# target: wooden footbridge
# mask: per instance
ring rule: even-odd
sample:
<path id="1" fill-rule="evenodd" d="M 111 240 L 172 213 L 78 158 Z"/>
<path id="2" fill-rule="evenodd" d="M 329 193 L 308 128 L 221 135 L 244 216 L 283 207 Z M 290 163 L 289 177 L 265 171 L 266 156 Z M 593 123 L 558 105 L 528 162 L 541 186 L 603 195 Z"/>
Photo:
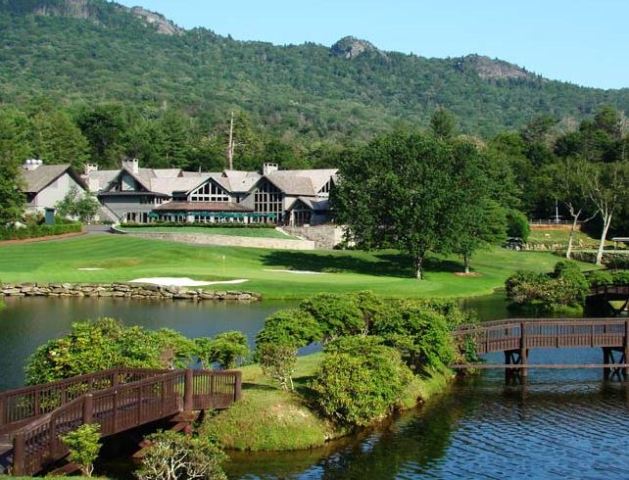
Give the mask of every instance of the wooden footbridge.
<path id="1" fill-rule="evenodd" d="M 528 369 L 561 368 L 603 368 L 606 377 L 622 375 L 626 378 L 629 374 L 629 319 L 615 318 L 557 318 L 535 319 L 510 319 L 462 326 L 454 332 L 455 339 L 461 346 L 470 341 L 478 356 L 493 352 L 504 352 L 505 364 L 494 364 L 488 363 L 453 365 L 454 369 L 505 369 L 509 373 L 519 372 L 520 376 L 527 376 Z M 603 362 L 599 364 L 576 365 L 572 364 L 529 364 L 529 350 L 536 348 L 601 348 L 603 353 Z"/>
<path id="2" fill-rule="evenodd" d="M 212 409 L 226 409 L 241 396 L 241 373 L 236 371 L 174 370 L 115 369 L 94 374 L 75 377 L 66 380 L 8 391 L 0 394 L 0 470 L 10 471 L 14 475 L 33 475 L 44 471 L 68 455 L 68 451 L 59 437 L 83 424 L 98 423 L 101 428 L 101 436 L 106 437 L 161 420 L 190 421 L 201 411 Z"/>

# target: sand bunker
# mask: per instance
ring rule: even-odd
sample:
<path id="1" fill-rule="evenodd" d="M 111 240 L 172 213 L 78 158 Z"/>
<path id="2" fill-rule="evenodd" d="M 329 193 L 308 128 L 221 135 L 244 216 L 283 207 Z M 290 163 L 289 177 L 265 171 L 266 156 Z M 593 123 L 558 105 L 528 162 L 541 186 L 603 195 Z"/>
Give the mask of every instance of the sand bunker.
<path id="1" fill-rule="evenodd" d="M 305 275 L 322 275 L 326 273 L 324 272 L 309 271 L 297 270 L 292 270 L 272 269 L 266 269 L 264 270 L 268 272 L 283 273 L 287 273 Z"/>
<path id="2" fill-rule="evenodd" d="M 149 278 L 141 278 L 133 280 L 129 283 L 139 283 L 173 287 L 193 287 L 217 285 L 226 284 L 224 285 L 233 284 L 241 284 L 247 282 L 249 279 L 241 279 L 225 281 L 198 281 L 184 277 L 153 277 Z"/>

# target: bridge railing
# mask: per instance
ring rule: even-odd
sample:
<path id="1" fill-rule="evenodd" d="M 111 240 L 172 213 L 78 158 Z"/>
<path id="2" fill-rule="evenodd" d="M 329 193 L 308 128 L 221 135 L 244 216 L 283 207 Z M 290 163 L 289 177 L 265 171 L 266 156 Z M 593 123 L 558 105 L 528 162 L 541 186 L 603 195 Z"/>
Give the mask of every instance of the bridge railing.
<path id="1" fill-rule="evenodd" d="M 160 370 L 142 369 L 119 368 L 101 372 L 73 377 L 65 380 L 15 389 L 0 393 L 0 433 L 12 424 L 27 421 L 50 412 L 63 405 L 72 401 L 88 392 L 105 389 L 120 384 L 133 382 L 165 372 Z"/>
<path id="2" fill-rule="evenodd" d="M 59 437 L 83 424 L 98 423 L 101 427 L 101 436 L 108 436 L 175 415 L 179 412 L 227 407 L 240 398 L 241 386 L 241 373 L 236 371 L 209 371 L 177 370 L 166 373 L 159 373 L 148 378 L 125 384 L 115 385 L 107 389 L 85 394 L 24 426 L 11 434 L 13 441 L 13 475 L 31 475 L 39 472 L 49 463 L 64 457 L 67 453 L 67 449 Z"/>
<path id="3" fill-rule="evenodd" d="M 585 347 L 619 347 L 624 345 L 629 326 L 626 320 L 615 318 L 585 319 L 580 318 L 557 318 L 553 319 L 513 319 L 490 322 L 474 325 L 464 325 L 454 332 L 454 338 L 460 341 L 468 338 L 474 341 L 477 355 L 492 352 L 536 348 Z"/>

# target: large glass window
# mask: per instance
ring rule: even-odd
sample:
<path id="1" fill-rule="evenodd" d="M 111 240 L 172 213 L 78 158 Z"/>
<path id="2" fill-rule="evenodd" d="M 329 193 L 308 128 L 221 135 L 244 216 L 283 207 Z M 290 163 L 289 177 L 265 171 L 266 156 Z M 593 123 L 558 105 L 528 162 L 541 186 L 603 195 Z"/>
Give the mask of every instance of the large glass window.
<path id="1" fill-rule="evenodd" d="M 256 213 L 276 214 L 276 219 L 279 223 L 282 219 L 283 213 L 283 196 L 282 192 L 269 182 L 264 180 L 255 193 L 254 207 Z"/>
<path id="2" fill-rule="evenodd" d="M 190 194 L 190 202 L 229 202 L 230 198 L 227 192 L 212 181 L 209 181 Z"/>

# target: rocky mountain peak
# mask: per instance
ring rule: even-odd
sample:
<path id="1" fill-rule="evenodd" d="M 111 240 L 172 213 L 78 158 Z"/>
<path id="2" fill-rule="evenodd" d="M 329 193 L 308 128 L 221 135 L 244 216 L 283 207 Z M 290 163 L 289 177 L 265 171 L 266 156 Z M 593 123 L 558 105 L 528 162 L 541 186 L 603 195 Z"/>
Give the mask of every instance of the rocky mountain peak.
<path id="1" fill-rule="evenodd" d="M 375 52 L 384 55 L 381 51 L 370 42 L 351 36 L 346 36 L 335 43 L 330 50 L 333 55 L 347 59 L 353 59 L 367 52 Z"/>
<path id="2" fill-rule="evenodd" d="M 457 60 L 457 68 L 462 71 L 473 71 L 481 78 L 485 80 L 525 79 L 529 79 L 535 77 L 532 73 L 523 68 L 508 62 L 475 54 L 471 54 Z"/>

